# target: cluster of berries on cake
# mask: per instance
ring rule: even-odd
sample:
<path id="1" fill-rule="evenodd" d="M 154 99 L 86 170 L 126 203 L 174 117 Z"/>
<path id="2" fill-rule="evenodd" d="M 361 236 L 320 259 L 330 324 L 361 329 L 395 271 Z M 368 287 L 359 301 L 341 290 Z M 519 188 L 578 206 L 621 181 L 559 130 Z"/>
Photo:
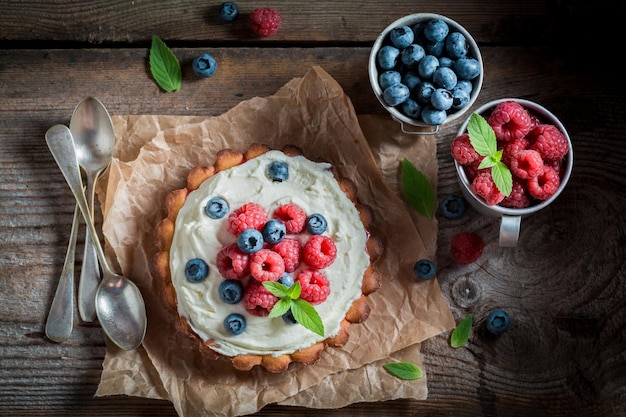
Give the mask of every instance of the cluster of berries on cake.
<path id="1" fill-rule="evenodd" d="M 220 300 L 228 304 L 242 303 L 247 313 L 257 316 L 268 316 L 279 299 L 264 286 L 262 282 L 275 281 L 289 287 L 298 282 L 301 288 L 300 298 L 313 305 L 325 302 L 330 292 L 330 284 L 324 270 L 336 260 L 337 249 L 333 240 L 325 234 L 328 224 L 325 216 L 320 213 L 307 213 L 295 203 L 283 203 L 270 213 L 258 203 L 251 201 L 232 210 L 222 197 L 214 197 L 208 200 L 205 210 L 206 215 L 213 219 L 225 219 L 228 231 L 236 238 L 236 242 L 225 246 L 218 252 L 215 263 L 223 280 L 218 288 Z M 208 264 L 203 260 L 196 258 L 187 261 L 185 272 L 187 279 L 197 283 L 208 276 Z M 223 324 L 231 334 L 239 334 L 246 329 L 246 318 L 236 313 L 228 316 Z M 275 181 L 283 181 L 288 174 L 287 166 L 281 162 L 275 162 L 268 167 L 267 174 Z M 288 312 L 282 317 L 286 323 L 294 323 L 293 315 Z"/>
<path id="2" fill-rule="evenodd" d="M 567 139 L 557 126 L 545 122 L 541 117 L 514 100 L 506 100 L 498 104 L 489 115 L 485 118 L 495 133 L 498 149 L 502 151 L 501 162 L 508 166 L 513 178 L 511 193 L 506 197 L 498 188 L 491 175 L 491 168 L 478 168 L 484 157 L 473 148 L 468 132 L 456 137 L 452 142 L 451 153 L 456 162 L 462 166 L 471 184 L 471 190 L 489 205 L 497 205 L 510 208 L 525 208 L 551 197 L 559 188 L 564 168 L 564 159 L 569 151 L 569 144 Z"/>

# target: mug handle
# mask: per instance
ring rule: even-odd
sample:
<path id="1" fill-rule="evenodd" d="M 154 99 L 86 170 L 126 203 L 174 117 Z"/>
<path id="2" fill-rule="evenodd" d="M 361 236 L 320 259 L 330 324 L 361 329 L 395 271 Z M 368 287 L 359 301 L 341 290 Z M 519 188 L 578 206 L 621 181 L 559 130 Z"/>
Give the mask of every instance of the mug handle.
<path id="1" fill-rule="evenodd" d="M 392 118 L 401 125 L 401 129 L 403 133 L 408 134 L 414 135 L 418 134 L 431 135 L 438 133 L 440 126 L 441 125 L 435 125 L 431 127 L 435 129 L 429 130 L 418 130 L 406 129 L 405 127 L 405 123 L 401 120 L 392 115 Z"/>
<path id="2" fill-rule="evenodd" d="M 515 247 L 518 241 L 521 224 L 521 216 L 514 216 L 502 215 L 501 219 L 499 241 L 499 245 L 503 247 Z"/>

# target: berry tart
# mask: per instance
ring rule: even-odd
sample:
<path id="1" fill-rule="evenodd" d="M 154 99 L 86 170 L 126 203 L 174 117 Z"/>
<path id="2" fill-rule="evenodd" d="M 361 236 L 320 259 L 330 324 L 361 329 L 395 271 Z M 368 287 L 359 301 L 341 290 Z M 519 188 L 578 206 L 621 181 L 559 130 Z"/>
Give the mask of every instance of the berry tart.
<path id="1" fill-rule="evenodd" d="M 158 250 L 153 263 L 153 272 L 163 283 L 163 302 L 177 319 L 177 332 L 197 342 L 200 352 L 213 359 L 229 358 L 236 370 L 250 370 L 258 365 L 273 373 L 283 372 L 294 362 L 308 365 L 317 361 L 325 347 L 343 347 L 348 340 L 350 324 L 364 322 L 370 311 L 366 298 L 380 287 L 381 277 L 374 264 L 382 253 L 382 242 L 370 232 L 373 222 L 373 210 L 357 201 L 355 184 L 351 180 L 337 176 L 329 163 L 312 161 L 304 157 L 300 148 L 287 146 L 281 150 L 273 150 L 262 144 L 253 144 L 243 154 L 229 149 L 218 152 L 214 165 L 194 167 L 188 174 L 186 188 L 172 191 L 166 199 L 167 216 L 156 226 L 155 235 Z"/>

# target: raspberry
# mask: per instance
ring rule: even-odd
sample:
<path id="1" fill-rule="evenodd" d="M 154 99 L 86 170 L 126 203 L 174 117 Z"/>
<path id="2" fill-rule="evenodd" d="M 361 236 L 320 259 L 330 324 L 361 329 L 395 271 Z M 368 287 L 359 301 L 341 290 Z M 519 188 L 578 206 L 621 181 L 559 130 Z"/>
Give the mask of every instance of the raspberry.
<path id="1" fill-rule="evenodd" d="M 451 253 L 456 262 L 462 265 L 467 265 L 477 260 L 482 254 L 485 244 L 482 238 L 477 234 L 470 232 L 462 232 L 453 236 L 451 243 Z"/>
<path id="2" fill-rule="evenodd" d="M 249 255 L 241 251 L 236 243 L 222 249 L 218 254 L 216 258 L 216 263 L 221 276 L 227 279 L 239 279 L 249 274 Z"/>
<path id="3" fill-rule="evenodd" d="M 543 160 L 539 152 L 532 150 L 522 150 L 513 156 L 510 163 L 510 167 L 512 174 L 522 179 L 526 179 L 536 177 L 542 173 L 543 173 L 544 167 Z"/>
<path id="4" fill-rule="evenodd" d="M 500 192 L 495 183 L 490 173 L 482 172 L 472 181 L 471 188 L 474 192 L 474 193 L 483 198 L 488 205 L 493 205 L 497 204 L 504 199 L 505 196 Z"/>
<path id="5" fill-rule="evenodd" d="M 488 119 L 488 123 L 493 129 L 496 135 L 497 140 L 505 141 L 509 141 L 513 139 L 525 137 L 530 131 L 532 124 L 531 118 L 527 110 L 520 104 L 512 100 L 508 100 L 498 104 Z"/>
<path id="6" fill-rule="evenodd" d="M 263 37 L 268 37 L 278 32 L 282 22 L 282 18 L 279 12 L 273 8 L 266 7 L 266 8 L 255 8 L 250 15 L 250 23 L 252 31 L 256 34 Z"/>
<path id="7" fill-rule="evenodd" d="M 535 198 L 541 200 L 545 200 L 552 196 L 558 189 L 560 182 L 559 174 L 552 168 L 545 166 L 543 173 L 536 177 L 528 179 L 527 185 L 530 195 Z"/>
<path id="8" fill-rule="evenodd" d="M 298 206 L 295 204 L 289 203 L 279 206 L 274 212 L 273 217 L 280 220 L 284 223 L 288 234 L 295 234 L 299 233 L 303 230 L 307 217 L 305 212 Z"/>
<path id="9" fill-rule="evenodd" d="M 480 158 L 474 161 L 469 164 L 464 166 L 464 169 L 469 181 L 472 182 L 479 174 L 484 173 L 490 173 L 492 169 L 488 168 L 478 169 L 478 167 L 484 158 L 484 156 L 480 156 Z"/>
<path id="10" fill-rule="evenodd" d="M 508 166 L 510 166 L 511 158 L 520 151 L 527 149 L 529 145 L 529 141 L 525 138 L 519 138 L 504 142 L 499 142 L 504 145 L 502 147 L 503 152 L 500 160 Z"/>
<path id="11" fill-rule="evenodd" d="M 283 258 L 284 264 L 285 272 L 293 272 L 297 267 L 300 263 L 301 252 L 302 250 L 300 243 L 298 240 L 291 238 L 285 238 L 279 243 L 273 246 L 272 250 L 279 254 Z"/>
<path id="12" fill-rule="evenodd" d="M 559 131 L 557 127 L 553 125 L 540 124 L 529 133 L 529 137 L 532 143 L 530 149 L 538 151 L 545 160 L 561 160 L 568 152 L 568 144 L 567 140 L 561 131 Z"/>
<path id="13" fill-rule="evenodd" d="M 250 272 L 255 279 L 259 281 L 277 281 L 285 271 L 285 268 L 283 258 L 277 253 L 268 249 L 262 249 L 250 257 Z"/>
<path id="14" fill-rule="evenodd" d="M 260 316 L 267 316 L 278 300 L 278 298 L 272 294 L 263 286 L 262 282 L 252 280 L 246 289 L 246 291 L 243 300 L 246 311 L 253 315 Z"/>
<path id="15" fill-rule="evenodd" d="M 318 304 L 324 302 L 330 293 L 330 285 L 325 275 L 321 271 L 313 270 L 304 270 L 297 276 L 296 281 L 300 282 L 301 290 L 300 298 L 305 300 L 312 304 Z"/>
<path id="16" fill-rule="evenodd" d="M 470 138 L 468 133 L 464 133 L 453 140 L 451 149 L 451 153 L 453 157 L 459 164 L 464 165 L 471 163 L 477 160 L 481 157 L 471 145 Z"/>
<path id="17" fill-rule="evenodd" d="M 230 230 L 236 235 L 238 235 L 246 229 L 255 229 L 261 231 L 262 228 L 267 221 L 267 217 L 262 207 L 255 203 L 247 203 L 240 207 L 239 209 L 235 210 L 229 215 L 228 220 Z"/>
<path id="18" fill-rule="evenodd" d="M 499 204 L 500 206 L 512 208 L 524 208 L 530 206 L 530 200 L 525 183 L 525 181 L 515 177 L 513 177 L 512 191 L 509 196 L 505 197 Z"/>
<path id="19" fill-rule="evenodd" d="M 318 269 L 324 268 L 330 265 L 336 259 L 337 250 L 333 241 L 328 236 L 316 235 L 311 237 L 304 247 L 303 254 L 304 262 L 311 267 Z"/>

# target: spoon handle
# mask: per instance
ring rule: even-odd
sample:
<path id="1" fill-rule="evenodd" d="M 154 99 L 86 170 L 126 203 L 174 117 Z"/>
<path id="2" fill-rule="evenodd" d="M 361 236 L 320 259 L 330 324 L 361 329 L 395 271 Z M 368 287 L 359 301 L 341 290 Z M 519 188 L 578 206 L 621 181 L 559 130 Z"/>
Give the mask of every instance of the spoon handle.
<path id="1" fill-rule="evenodd" d="M 55 342 L 62 342 L 69 338 L 71 334 L 73 326 L 73 315 L 74 271 L 75 253 L 80 215 L 79 207 L 77 205 L 74 212 L 69 242 L 62 271 L 45 326 L 45 333 L 48 338 Z"/>
<path id="2" fill-rule="evenodd" d="M 97 254 L 90 235 L 89 229 L 86 230 L 83 258 L 78 289 L 78 309 L 81 319 L 87 322 L 91 322 L 96 319 L 95 298 L 100 279 L 100 272 Z M 92 219 L 94 214 L 94 181 L 88 177 L 87 180 L 87 202 Z"/>
<path id="3" fill-rule="evenodd" d="M 45 135 L 45 139 L 49 149 L 67 182 L 76 200 L 78 206 L 89 230 L 99 261 L 104 273 L 114 275 L 107 262 L 104 252 L 97 236 L 97 232 L 90 214 L 87 204 L 75 150 L 73 138 L 70 130 L 66 125 L 58 124 L 49 128 Z"/>

